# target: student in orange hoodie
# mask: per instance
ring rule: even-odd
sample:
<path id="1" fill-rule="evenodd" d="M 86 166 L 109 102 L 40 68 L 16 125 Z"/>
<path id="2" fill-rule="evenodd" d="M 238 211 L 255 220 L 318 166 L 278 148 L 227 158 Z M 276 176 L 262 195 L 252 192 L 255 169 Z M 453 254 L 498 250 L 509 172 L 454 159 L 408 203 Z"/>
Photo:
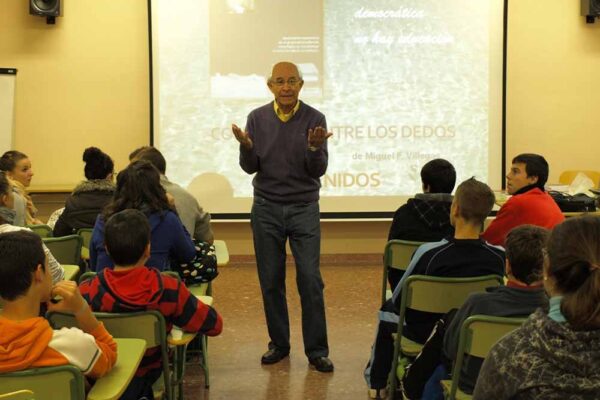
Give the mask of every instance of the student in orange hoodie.
<path id="1" fill-rule="evenodd" d="M 53 285 L 47 258 L 42 247 L 42 242 L 38 235 L 27 231 L 17 231 L 0 234 L 0 296 L 3 302 L 3 309 L 0 315 L 0 373 L 17 371 L 31 368 L 72 364 L 79 368 L 87 377 L 98 378 L 107 373 L 115 364 L 117 356 L 117 345 L 101 323 L 97 321 L 88 305 L 80 294 L 75 282 L 61 281 Z M 64 328 L 60 330 L 53 330 L 46 319 L 39 317 L 42 302 L 47 302 L 49 310 L 66 312 L 74 314 L 81 328 Z M 59 296 L 63 299 L 53 304 L 49 299 Z"/>

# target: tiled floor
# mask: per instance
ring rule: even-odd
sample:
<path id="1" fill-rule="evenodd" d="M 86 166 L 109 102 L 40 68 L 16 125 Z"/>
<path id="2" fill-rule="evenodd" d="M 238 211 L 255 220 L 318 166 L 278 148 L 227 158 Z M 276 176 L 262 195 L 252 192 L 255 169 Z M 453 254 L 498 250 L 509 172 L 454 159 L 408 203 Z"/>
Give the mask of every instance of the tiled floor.
<path id="1" fill-rule="evenodd" d="M 322 266 L 321 270 L 326 287 L 325 294 L 330 352 L 330 357 L 336 366 L 333 374 L 323 374 L 310 369 L 303 351 L 301 332 L 299 299 L 295 283 L 295 269 L 289 266 L 287 288 L 292 340 L 291 357 L 271 366 L 261 366 L 260 357 L 267 348 L 268 340 L 255 265 L 231 265 L 221 269 L 221 273 L 214 283 L 215 306 L 224 318 L 224 331 L 219 337 L 209 339 L 210 389 L 205 391 L 203 374 L 198 366 L 187 366 L 185 399 L 279 399 L 283 400 L 318 399 L 366 399 L 366 387 L 362 374 L 374 335 L 381 284 L 381 266 L 377 263 L 370 266 Z"/>

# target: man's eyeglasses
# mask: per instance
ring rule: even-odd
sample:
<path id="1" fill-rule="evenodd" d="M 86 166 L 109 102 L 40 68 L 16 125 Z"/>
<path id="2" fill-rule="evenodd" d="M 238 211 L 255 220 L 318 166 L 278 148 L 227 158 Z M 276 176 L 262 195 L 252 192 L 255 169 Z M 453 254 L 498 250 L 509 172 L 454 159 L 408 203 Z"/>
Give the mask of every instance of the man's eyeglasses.
<path id="1" fill-rule="evenodd" d="M 286 81 L 282 79 L 278 79 L 274 80 L 271 81 L 272 84 L 278 87 L 282 87 L 287 83 L 288 86 L 293 87 L 297 86 L 301 81 L 301 80 L 295 78 L 291 78 Z"/>

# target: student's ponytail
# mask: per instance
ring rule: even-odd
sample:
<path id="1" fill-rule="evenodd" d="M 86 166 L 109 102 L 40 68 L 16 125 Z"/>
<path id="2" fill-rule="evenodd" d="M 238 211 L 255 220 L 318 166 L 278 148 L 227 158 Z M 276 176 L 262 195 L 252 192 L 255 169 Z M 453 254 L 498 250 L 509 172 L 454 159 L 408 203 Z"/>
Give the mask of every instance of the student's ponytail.
<path id="1" fill-rule="evenodd" d="M 571 218 L 554 228 L 549 241 L 548 250 L 550 264 L 548 271 L 549 275 L 553 278 L 556 289 L 563 297 L 561 304 L 561 311 L 574 330 L 589 330 L 600 329 L 600 217 L 585 216 L 587 217 Z"/>

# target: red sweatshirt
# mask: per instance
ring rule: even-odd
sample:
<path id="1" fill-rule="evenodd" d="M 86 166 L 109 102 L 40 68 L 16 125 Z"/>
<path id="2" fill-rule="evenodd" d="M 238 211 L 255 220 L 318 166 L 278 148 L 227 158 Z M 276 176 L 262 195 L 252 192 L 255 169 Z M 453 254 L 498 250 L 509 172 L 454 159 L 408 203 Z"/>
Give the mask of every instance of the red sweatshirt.
<path id="1" fill-rule="evenodd" d="M 221 333 L 222 327 L 222 317 L 211 307 L 204 304 L 191 294 L 184 284 L 174 278 L 162 275 L 157 269 L 146 267 L 138 267 L 127 270 L 117 271 L 110 269 L 104 269 L 93 279 L 81 283 L 79 287 L 81 293 L 84 298 L 91 306 L 93 311 L 122 313 L 149 310 L 157 310 L 165 317 L 168 333 L 174 324 L 187 332 L 197 332 L 210 336 L 215 336 Z M 147 350 L 135 376 L 144 376 L 151 370 L 162 368 L 159 348 L 152 348 Z"/>
<path id="2" fill-rule="evenodd" d="M 556 203 L 550 195 L 538 188 L 534 188 L 524 193 L 513 195 L 501 208 L 498 212 L 496 217 L 482 235 L 483 239 L 494 245 L 504 245 L 505 238 L 509 231 L 517 226 L 528 224 L 544 227 L 550 229 L 564 220 L 564 216 Z"/>

